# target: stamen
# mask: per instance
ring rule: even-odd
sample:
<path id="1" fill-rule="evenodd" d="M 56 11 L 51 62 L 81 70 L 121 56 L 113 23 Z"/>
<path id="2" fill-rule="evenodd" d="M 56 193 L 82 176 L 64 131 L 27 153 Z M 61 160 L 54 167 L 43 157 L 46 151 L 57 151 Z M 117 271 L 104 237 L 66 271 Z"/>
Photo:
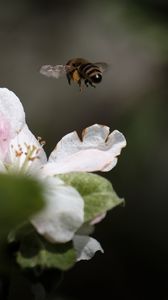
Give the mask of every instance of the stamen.
<path id="1" fill-rule="evenodd" d="M 19 149 L 18 152 L 16 149 L 15 152 L 16 157 L 20 157 L 23 153 L 24 152 Z"/>
<path id="2" fill-rule="evenodd" d="M 30 163 L 34 161 L 35 159 L 39 159 L 39 155 L 37 155 L 39 152 L 41 148 L 38 147 L 34 145 L 29 145 L 26 143 L 24 143 L 25 148 L 26 146 L 26 151 L 23 151 L 21 146 L 19 143 L 18 147 L 19 148 L 15 150 L 15 155 L 17 159 L 17 161 L 15 163 L 15 167 L 17 167 L 21 171 L 26 172 L 28 168 Z M 21 157 L 23 158 L 24 155 L 24 158 L 21 163 Z M 13 148 L 13 145 L 10 146 Z"/>
<path id="3" fill-rule="evenodd" d="M 26 143 L 26 142 L 23 144 L 19 144 L 15 145 L 11 144 L 11 150 L 15 157 L 15 160 L 14 164 L 6 163 L 5 165 L 6 169 L 11 171 L 14 169 L 26 173 L 32 162 L 34 162 L 37 158 L 38 160 L 40 159 L 40 155 L 39 154 L 42 148 L 45 144 L 45 141 L 40 137 L 38 137 L 38 139 L 39 145 L 29 144 Z"/>
<path id="4" fill-rule="evenodd" d="M 38 136 L 37 139 L 41 146 L 43 146 L 47 143 L 41 138 L 43 137 Z"/>

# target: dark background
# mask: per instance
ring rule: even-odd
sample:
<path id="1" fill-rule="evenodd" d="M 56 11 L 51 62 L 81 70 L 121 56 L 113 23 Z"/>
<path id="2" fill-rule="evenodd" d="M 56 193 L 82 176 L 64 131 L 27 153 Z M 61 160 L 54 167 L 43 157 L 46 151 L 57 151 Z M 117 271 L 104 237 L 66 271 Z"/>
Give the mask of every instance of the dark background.
<path id="1" fill-rule="evenodd" d="M 166 0 L 106 1 L 52 1 L 0 0 L 0 81 L 1 87 L 7 87 L 15 92 L 22 102 L 26 112 L 27 122 L 34 134 L 42 136 L 47 142 L 45 149 L 49 154 L 61 137 L 67 133 L 76 130 L 80 131 L 84 128 L 95 123 L 108 125 L 112 130 L 117 129 L 124 133 L 128 144 L 119 158 L 117 167 L 109 173 L 101 174 L 111 181 L 118 195 L 125 198 L 126 205 L 118 207 L 109 213 L 102 223 L 97 225 L 94 237 L 99 240 L 105 251 L 104 255 L 97 253 L 91 261 L 79 263 L 64 275 L 64 279 L 55 299 L 132 299 L 139 300 L 154 299 L 168 300 L 168 140 L 167 136 L 168 120 L 168 90 L 167 86 L 168 72 L 168 4 Z M 93 61 L 104 61 L 110 64 L 110 70 L 104 74 L 103 82 L 94 89 L 90 87 L 81 94 L 76 85 L 69 87 L 65 78 L 59 80 L 49 79 L 39 74 L 40 66 L 46 64 L 64 64 L 72 57 L 82 57 Z"/>

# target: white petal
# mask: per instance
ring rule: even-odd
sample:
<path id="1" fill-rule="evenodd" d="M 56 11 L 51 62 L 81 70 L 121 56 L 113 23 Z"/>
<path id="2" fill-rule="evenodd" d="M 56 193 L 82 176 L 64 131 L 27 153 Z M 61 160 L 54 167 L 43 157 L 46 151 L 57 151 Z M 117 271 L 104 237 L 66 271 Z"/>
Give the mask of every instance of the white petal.
<path id="1" fill-rule="evenodd" d="M 82 142 L 76 132 L 73 132 L 63 137 L 49 157 L 49 162 L 44 168 L 45 174 L 55 174 L 71 172 L 76 171 L 86 172 L 101 171 L 109 171 L 116 165 L 117 161 L 117 157 L 120 153 L 122 148 L 126 146 L 126 142 L 125 138 L 122 133 L 116 130 L 109 135 L 109 127 L 96 124 L 84 130 L 82 136 Z"/>
<path id="2" fill-rule="evenodd" d="M 21 103 L 17 96 L 11 91 L 6 88 L 0 88 L 0 111 L 7 119 L 10 123 L 13 137 L 21 130 L 25 123 L 25 115 L 22 104 Z"/>
<path id="3" fill-rule="evenodd" d="M 100 251 L 103 253 L 104 252 L 99 242 L 95 239 L 88 236 L 85 236 L 75 235 L 73 240 L 74 244 L 74 247 L 77 253 L 77 261 L 82 260 L 88 260 L 92 258 L 94 256 L 95 252 Z"/>
<path id="4" fill-rule="evenodd" d="M 9 148 L 9 144 L 12 137 L 11 129 L 11 125 L 9 121 L 6 117 L 1 111 L 0 113 L 0 160 L 2 161 L 4 160 Z"/>
<path id="5" fill-rule="evenodd" d="M 14 168 L 17 167 L 15 168 L 21 169 L 25 164 L 25 171 L 31 172 L 36 171 L 38 171 L 42 165 L 42 164 L 46 163 L 47 160 L 46 155 L 42 147 L 42 146 L 29 129 L 27 125 L 25 125 L 21 131 L 17 134 L 15 138 L 10 141 L 10 146 L 8 156 L 8 162 L 11 163 Z M 29 152 L 32 152 L 29 158 Z M 27 161 L 26 163 L 26 159 L 27 157 Z"/>
<path id="6" fill-rule="evenodd" d="M 59 242 L 63 243 L 69 241 L 73 238 L 74 234 L 82 224 L 84 220 L 84 203 L 82 198 L 78 192 L 74 188 L 67 186 L 59 179 L 55 177 L 49 177 L 45 179 L 46 185 L 47 183 L 46 206 L 42 212 L 32 218 L 31 222 L 35 227 L 39 234 L 43 235 L 45 238 L 51 242 Z"/>

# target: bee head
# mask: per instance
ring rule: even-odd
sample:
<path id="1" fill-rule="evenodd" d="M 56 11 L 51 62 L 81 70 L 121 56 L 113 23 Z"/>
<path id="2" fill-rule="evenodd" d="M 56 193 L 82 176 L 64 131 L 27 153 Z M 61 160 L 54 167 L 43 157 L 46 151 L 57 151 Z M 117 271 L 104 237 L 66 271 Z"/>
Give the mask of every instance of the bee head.
<path id="1" fill-rule="evenodd" d="M 102 78 L 102 75 L 98 73 L 92 76 L 91 77 L 92 82 L 96 84 L 101 82 Z"/>

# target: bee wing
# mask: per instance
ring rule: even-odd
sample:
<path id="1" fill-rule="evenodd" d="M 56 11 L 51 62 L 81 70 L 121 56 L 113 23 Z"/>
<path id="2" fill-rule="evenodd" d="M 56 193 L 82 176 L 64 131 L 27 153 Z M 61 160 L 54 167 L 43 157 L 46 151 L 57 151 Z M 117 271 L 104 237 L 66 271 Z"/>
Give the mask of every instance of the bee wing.
<path id="1" fill-rule="evenodd" d="M 48 65 L 43 65 L 40 70 L 40 72 L 41 74 L 46 76 L 49 77 L 53 77 L 58 79 L 59 78 L 65 75 L 67 71 L 67 66 L 61 65 L 54 65 L 56 66 Z"/>
<path id="2" fill-rule="evenodd" d="M 94 64 L 94 65 L 99 67 L 102 73 L 108 69 L 109 65 L 107 63 L 103 62 L 97 62 L 95 63 Z"/>

